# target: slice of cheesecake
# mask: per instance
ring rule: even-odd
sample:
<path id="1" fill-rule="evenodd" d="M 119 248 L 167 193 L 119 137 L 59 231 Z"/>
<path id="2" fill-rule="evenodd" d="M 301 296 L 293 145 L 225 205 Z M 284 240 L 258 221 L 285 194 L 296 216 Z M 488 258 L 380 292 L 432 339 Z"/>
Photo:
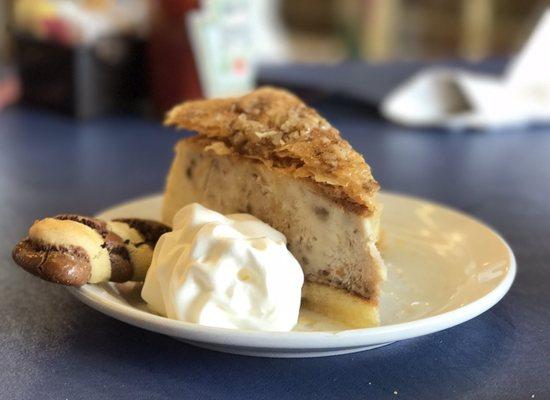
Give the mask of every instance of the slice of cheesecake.
<path id="1" fill-rule="evenodd" d="M 175 107 L 167 115 L 166 124 L 197 132 L 196 136 L 181 140 L 176 147 L 176 155 L 168 176 L 163 208 L 163 220 L 168 223 L 181 207 L 192 202 L 197 202 L 222 213 L 248 212 L 286 234 L 289 249 L 301 264 L 306 280 L 303 291 L 303 306 L 355 327 L 378 325 L 378 300 L 385 269 L 376 244 L 379 232 L 380 206 L 375 199 L 379 187 L 363 157 L 352 148 L 327 121 L 289 92 L 272 88 L 262 88 L 242 97 L 188 102 Z"/>

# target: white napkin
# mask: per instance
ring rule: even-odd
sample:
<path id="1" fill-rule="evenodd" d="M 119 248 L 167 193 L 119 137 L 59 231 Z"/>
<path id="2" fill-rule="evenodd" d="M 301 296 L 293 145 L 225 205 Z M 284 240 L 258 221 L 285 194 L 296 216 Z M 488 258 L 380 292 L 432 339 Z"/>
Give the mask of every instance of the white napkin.
<path id="1" fill-rule="evenodd" d="M 429 68 L 418 73 L 390 93 L 384 100 L 381 106 L 381 112 L 388 119 L 403 125 L 412 126 L 436 126 L 454 129 L 488 129 L 537 123 L 550 123 L 550 8 L 544 14 L 525 46 L 515 59 L 509 64 L 502 77 L 480 74 L 449 68 Z"/>

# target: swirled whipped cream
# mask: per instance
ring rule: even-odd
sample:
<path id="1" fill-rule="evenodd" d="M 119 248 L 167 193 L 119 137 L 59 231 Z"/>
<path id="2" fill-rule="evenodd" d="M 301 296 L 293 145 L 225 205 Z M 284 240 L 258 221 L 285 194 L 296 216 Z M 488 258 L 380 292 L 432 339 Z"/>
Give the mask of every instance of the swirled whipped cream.
<path id="1" fill-rule="evenodd" d="M 284 235 L 251 215 L 243 214 L 223 215 L 195 203 L 184 207 L 174 216 L 173 231 L 162 236 L 155 247 L 152 263 L 148 271 L 142 291 L 142 297 L 154 311 L 170 318 L 215 327 L 275 331 L 289 331 L 297 323 L 304 277 L 300 265 L 286 247 L 286 239 Z"/>

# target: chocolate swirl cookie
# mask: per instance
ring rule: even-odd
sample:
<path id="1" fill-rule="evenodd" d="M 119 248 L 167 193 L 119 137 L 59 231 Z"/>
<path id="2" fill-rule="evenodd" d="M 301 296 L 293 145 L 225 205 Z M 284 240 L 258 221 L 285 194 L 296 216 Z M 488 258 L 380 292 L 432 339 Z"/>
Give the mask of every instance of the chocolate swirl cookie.
<path id="1" fill-rule="evenodd" d="M 107 221 L 84 216 L 67 214 L 36 221 L 29 230 L 29 236 L 21 240 L 14 248 L 12 254 L 14 261 L 25 270 L 47 281 L 72 286 L 81 286 L 87 283 L 95 283 L 107 281 L 122 282 L 131 280 L 142 281 L 151 262 L 154 246 L 161 235 L 171 230 L 169 227 L 156 221 L 130 218 Z"/>

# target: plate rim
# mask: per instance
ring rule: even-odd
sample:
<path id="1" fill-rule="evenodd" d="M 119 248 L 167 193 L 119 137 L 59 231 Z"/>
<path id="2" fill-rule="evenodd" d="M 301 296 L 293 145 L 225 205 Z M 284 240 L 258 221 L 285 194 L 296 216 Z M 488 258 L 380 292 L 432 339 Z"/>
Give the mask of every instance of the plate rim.
<path id="1" fill-rule="evenodd" d="M 88 284 L 79 288 L 69 287 L 69 291 L 80 300 L 95 309 L 119 320 L 148 330 L 184 339 L 208 343 L 237 346 L 252 348 L 256 347 L 274 349 L 280 348 L 318 350 L 368 346 L 408 339 L 436 332 L 453 327 L 476 317 L 488 310 L 501 300 L 513 284 L 517 271 L 517 264 L 513 251 L 507 242 L 494 228 L 482 221 L 460 210 L 433 201 L 395 192 L 382 191 L 381 195 L 404 199 L 433 205 L 467 219 L 486 229 L 502 243 L 507 251 L 509 264 L 507 272 L 497 286 L 483 296 L 458 308 L 435 315 L 401 323 L 367 328 L 352 329 L 340 331 L 301 331 L 279 332 L 244 330 L 238 330 L 205 326 L 171 319 L 143 311 L 129 305 L 118 303 L 95 292 L 99 289 L 94 285 Z M 161 192 L 149 195 L 133 198 L 100 211 L 95 215 L 100 215 L 129 203 L 151 200 L 161 197 Z"/>

